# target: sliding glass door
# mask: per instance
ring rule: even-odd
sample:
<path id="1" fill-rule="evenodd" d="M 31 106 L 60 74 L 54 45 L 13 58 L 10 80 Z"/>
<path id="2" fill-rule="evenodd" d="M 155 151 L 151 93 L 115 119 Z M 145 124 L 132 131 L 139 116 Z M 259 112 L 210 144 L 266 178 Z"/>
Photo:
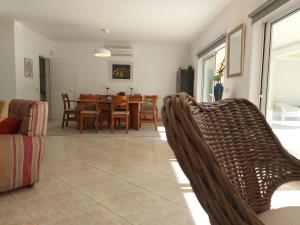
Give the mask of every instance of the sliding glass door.
<path id="1" fill-rule="evenodd" d="M 203 86 L 202 101 L 205 102 L 212 102 L 213 100 L 213 78 L 215 71 L 215 56 L 213 55 L 205 59 L 203 63 Z"/>
<path id="2" fill-rule="evenodd" d="M 225 58 L 225 47 L 226 46 L 222 45 L 214 51 L 208 54 L 203 60 L 203 74 L 202 95 L 202 101 L 205 102 L 213 102 L 214 100 L 214 83 L 213 78 L 215 74 L 217 69 Z"/>
<path id="3" fill-rule="evenodd" d="M 300 26 L 300 11 L 295 11 L 267 24 L 266 25 L 266 54 L 264 70 L 262 81 L 261 109 L 266 116 L 268 122 L 282 143 L 291 153 L 300 158 L 300 143 L 299 139 L 300 133 L 300 65 L 300 34 L 297 28 Z"/>

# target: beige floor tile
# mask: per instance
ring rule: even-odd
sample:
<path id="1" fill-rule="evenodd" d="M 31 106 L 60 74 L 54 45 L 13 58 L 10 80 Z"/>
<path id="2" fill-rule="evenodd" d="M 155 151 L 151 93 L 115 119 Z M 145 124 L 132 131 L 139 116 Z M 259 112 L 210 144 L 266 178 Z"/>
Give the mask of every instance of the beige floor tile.
<path id="1" fill-rule="evenodd" d="M 3 225 L 34 225 L 36 224 L 32 219 L 21 207 L 17 206 L 9 206 L 11 207 L 2 208 L 0 211 L 0 224 Z"/>
<path id="2" fill-rule="evenodd" d="M 119 215 L 120 215 L 129 221 L 133 224 L 141 224 L 154 216 L 158 217 L 164 213 L 177 209 L 182 207 L 177 206 L 169 201 L 149 192 L 139 188 L 130 191 L 111 198 L 104 201 L 101 204 L 110 209 Z"/>
<path id="3" fill-rule="evenodd" d="M 141 224 L 144 225 L 176 225 L 208 225 L 210 224 L 207 218 L 204 214 L 203 218 L 199 219 L 199 216 L 195 217 L 187 210 L 185 209 L 177 208 L 173 210 L 171 210 L 158 216 L 153 216 L 148 220 Z"/>
<path id="4" fill-rule="evenodd" d="M 43 224 L 58 220 L 63 218 L 67 216 L 72 213 L 79 211 L 83 209 L 87 209 L 94 206 L 96 203 L 90 200 L 78 192 L 70 189 L 68 193 L 62 193 L 39 197 L 33 199 L 27 200 L 20 202 L 21 205 L 30 216 L 39 224 Z"/>
<path id="5" fill-rule="evenodd" d="M 124 162 L 120 160 L 115 160 L 113 161 L 105 161 L 92 163 L 93 166 L 106 172 L 137 185 L 140 185 L 163 176 L 164 173 L 159 169 L 161 168 L 152 168 L 139 166 L 134 163 L 130 162 Z"/>
<path id="6" fill-rule="evenodd" d="M 104 176 L 93 179 L 87 179 L 77 184 L 73 187 L 90 198 L 95 200 L 96 201 L 100 202 L 116 195 L 130 190 L 136 187 L 136 186 L 128 182 L 113 176 L 109 175 Z"/>
<path id="7" fill-rule="evenodd" d="M 40 181 L 33 186 L 27 188 L 27 187 L 15 190 L 11 192 L 11 194 L 16 200 L 20 202 L 40 197 L 44 197 L 53 195 L 60 194 L 68 193 L 70 190 L 70 186 L 59 180 L 55 177 L 52 175 L 47 174 L 41 177 Z"/>
<path id="8" fill-rule="evenodd" d="M 75 165 L 77 166 L 56 168 L 50 169 L 50 170 L 53 175 L 59 179 L 73 186 L 77 184 L 77 183 L 81 183 L 86 180 L 91 180 L 100 178 L 104 178 L 108 175 L 99 169 L 88 166 L 80 165 Z"/>
<path id="9" fill-rule="evenodd" d="M 16 200 L 14 199 L 10 193 L 4 193 L 0 194 L 0 211 L 5 208 L 13 206 L 17 206 L 18 205 Z"/>
<path id="10" fill-rule="evenodd" d="M 0 195 L 0 225 L 25 225 L 29 224 L 50 225 L 164 225 L 209 225 L 208 219 L 192 191 L 188 181 L 175 158 L 167 142 L 158 136 L 165 134 L 161 126 L 157 133 L 151 125 L 143 125 L 140 131 L 130 131 L 128 136 L 123 130 L 117 131 L 115 135 L 110 135 L 108 130 L 96 134 L 90 130 L 81 135 L 71 127 L 61 131 L 59 122 L 50 123 L 51 135 L 60 133 L 65 136 L 49 136 L 44 162 L 42 166 L 42 175 L 39 182 L 31 188 L 24 188 Z M 291 183 L 281 187 L 274 195 L 276 206 L 282 206 L 284 201 L 291 199 L 295 205 L 299 195 L 300 183 Z"/>
<path id="11" fill-rule="evenodd" d="M 184 202 L 184 194 L 188 192 L 192 192 L 191 188 L 189 184 L 178 184 L 176 178 L 174 177 L 169 176 L 165 176 L 165 177 L 151 181 L 142 185 L 141 187 L 144 188 L 149 191 L 164 197 L 174 202 L 180 202 L 178 201 Z"/>
<path id="12" fill-rule="evenodd" d="M 130 225 L 130 223 L 129 223 L 120 217 L 101 206 L 100 205 L 96 205 L 96 206 L 90 208 L 86 210 L 82 210 L 78 212 L 73 213 L 61 219 L 47 224 L 48 225 Z"/>

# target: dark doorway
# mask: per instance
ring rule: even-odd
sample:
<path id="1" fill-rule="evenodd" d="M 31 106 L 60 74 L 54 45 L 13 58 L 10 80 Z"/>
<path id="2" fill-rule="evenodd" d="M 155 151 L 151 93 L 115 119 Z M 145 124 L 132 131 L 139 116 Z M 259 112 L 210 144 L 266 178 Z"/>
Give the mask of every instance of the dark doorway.
<path id="1" fill-rule="evenodd" d="M 50 82 L 50 59 L 39 56 L 39 62 L 40 80 L 40 100 L 48 102 L 49 110 L 49 118 L 51 118 L 51 105 Z"/>

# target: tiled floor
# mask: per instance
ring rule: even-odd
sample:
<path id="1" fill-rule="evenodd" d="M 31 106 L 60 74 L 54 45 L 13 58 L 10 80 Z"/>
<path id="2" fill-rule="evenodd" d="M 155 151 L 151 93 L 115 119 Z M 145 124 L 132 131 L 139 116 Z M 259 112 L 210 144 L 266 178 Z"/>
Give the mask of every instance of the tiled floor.
<path id="1" fill-rule="evenodd" d="M 118 135 L 114 136 L 97 135 L 53 136 L 48 136 L 48 146 L 45 156 L 41 180 L 31 188 L 26 188 L 0 195 L 0 225 L 27 225 L 32 224 L 55 225 L 127 225 L 131 224 L 150 225 L 204 225 L 209 224 L 207 217 L 197 201 L 190 187 L 165 139 L 162 127 L 158 136 L 150 137 Z M 287 193 L 282 189 L 277 194 L 277 206 L 281 206 L 283 201 L 288 198 L 299 202 L 300 195 L 298 186 Z"/>
<path id="2" fill-rule="evenodd" d="M 88 225 L 92 224 L 115 225 L 135 224 L 148 225 L 190 225 L 207 223 L 207 218 L 196 200 L 186 179 L 179 168 L 172 152 L 163 137 L 128 137 L 124 136 L 106 137 L 98 136 L 49 136 L 41 180 L 31 188 L 27 188 L 0 195 L 0 225 L 50 224 L 61 225 L 77 224 Z"/>

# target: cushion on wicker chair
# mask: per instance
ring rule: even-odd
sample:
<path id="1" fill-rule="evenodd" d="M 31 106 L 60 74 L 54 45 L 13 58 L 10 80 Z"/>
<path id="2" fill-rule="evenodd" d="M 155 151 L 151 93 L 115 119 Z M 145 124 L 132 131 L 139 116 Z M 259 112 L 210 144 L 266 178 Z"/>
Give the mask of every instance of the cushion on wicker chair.
<path id="1" fill-rule="evenodd" d="M 275 209 L 267 211 L 263 213 L 259 214 L 259 217 L 265 225 L 300 225 L 300 207 L 285 207 L 283 208 Z"/>

